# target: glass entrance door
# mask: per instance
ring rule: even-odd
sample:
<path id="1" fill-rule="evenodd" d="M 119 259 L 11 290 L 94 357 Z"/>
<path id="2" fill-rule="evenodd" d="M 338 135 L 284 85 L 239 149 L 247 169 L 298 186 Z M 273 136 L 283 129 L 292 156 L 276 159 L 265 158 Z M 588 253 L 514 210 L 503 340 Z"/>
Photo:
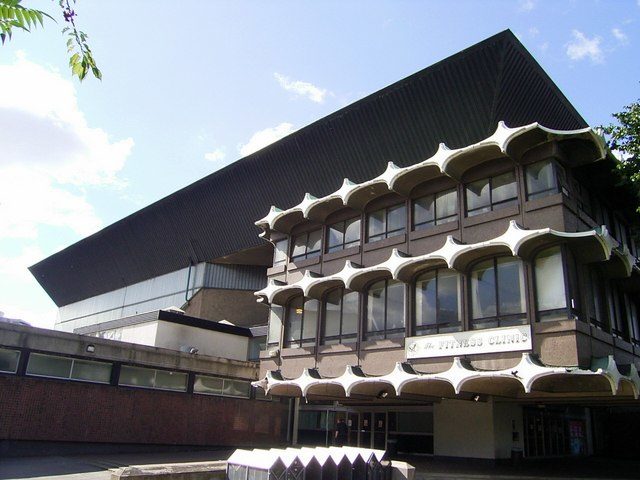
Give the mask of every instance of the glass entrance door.
<path id="1" fill-rule="evenodd" d="M 386 412 L 374 412 L 373 439 L 373 443 L 372 448 L 377 449 L 386 449 L 386 436 L 387 416 Z"/>

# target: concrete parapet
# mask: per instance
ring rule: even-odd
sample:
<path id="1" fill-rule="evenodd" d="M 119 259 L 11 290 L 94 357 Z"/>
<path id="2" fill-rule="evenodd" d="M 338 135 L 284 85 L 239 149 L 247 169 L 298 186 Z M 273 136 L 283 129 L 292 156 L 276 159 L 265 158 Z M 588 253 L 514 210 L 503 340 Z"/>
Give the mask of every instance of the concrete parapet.
<path id="1" fill-rule="evenodd" d="M 224 480 L 226 477 L 226 461 L 214 461 L 212 462 L 182 463 L 176 464 L 156 465 L 134 466 L 122 467 L 112 472 L 111 480 Z"/>

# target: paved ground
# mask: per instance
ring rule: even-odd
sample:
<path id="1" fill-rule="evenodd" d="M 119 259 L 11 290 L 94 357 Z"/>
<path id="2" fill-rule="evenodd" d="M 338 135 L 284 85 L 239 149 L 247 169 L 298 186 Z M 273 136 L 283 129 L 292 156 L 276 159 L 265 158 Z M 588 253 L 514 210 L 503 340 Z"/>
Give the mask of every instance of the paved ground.
<path id="1" fill-rule="evenodd" d="M 585 459 L 552 459 L 524 462 L 516 467 L 509 465 L 491 466 L 483 463 L 439 460 L 426 457 L 414 457 L 403 459 L 416 466 L 416 480 L 502 480 L 581 479 L 616 479 L 640 479 L 640 461 L 623 460 Z M 213 451 L 157 453 L 113 454 L 8 458 L 0 459 L 0 480 L 18 479 L 49 480 L 110 480 L 110 469 L 131 465 L 191 462 L 226 459 L 231 451 Z"/>

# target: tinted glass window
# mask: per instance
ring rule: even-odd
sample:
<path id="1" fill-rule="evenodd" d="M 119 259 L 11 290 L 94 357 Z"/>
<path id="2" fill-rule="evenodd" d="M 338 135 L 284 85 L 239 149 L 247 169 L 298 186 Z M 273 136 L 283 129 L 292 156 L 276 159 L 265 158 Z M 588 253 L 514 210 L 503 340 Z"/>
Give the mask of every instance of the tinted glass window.
<path id="1" fill-rule="evenodd" d="M 546 160 L 526 166 L 526 180 L 527 194 L 529 199 L 534 199 L 558 192 L 558 187 L 554 165 L 550 160 Z"/>

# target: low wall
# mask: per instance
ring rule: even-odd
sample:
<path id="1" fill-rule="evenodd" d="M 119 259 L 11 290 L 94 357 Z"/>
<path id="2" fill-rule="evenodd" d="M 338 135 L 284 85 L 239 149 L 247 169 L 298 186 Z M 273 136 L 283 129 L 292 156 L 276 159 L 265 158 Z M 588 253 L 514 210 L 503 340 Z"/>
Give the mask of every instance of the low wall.
<path id="1" fill-rule="evenodd" d="M 97 443 L 219 446 L 272 446 L 286 442 L 288 405 L 284 403 L 142 389 L 9 375 L 0 375 L 0 441 L 88 442 Z"/>

